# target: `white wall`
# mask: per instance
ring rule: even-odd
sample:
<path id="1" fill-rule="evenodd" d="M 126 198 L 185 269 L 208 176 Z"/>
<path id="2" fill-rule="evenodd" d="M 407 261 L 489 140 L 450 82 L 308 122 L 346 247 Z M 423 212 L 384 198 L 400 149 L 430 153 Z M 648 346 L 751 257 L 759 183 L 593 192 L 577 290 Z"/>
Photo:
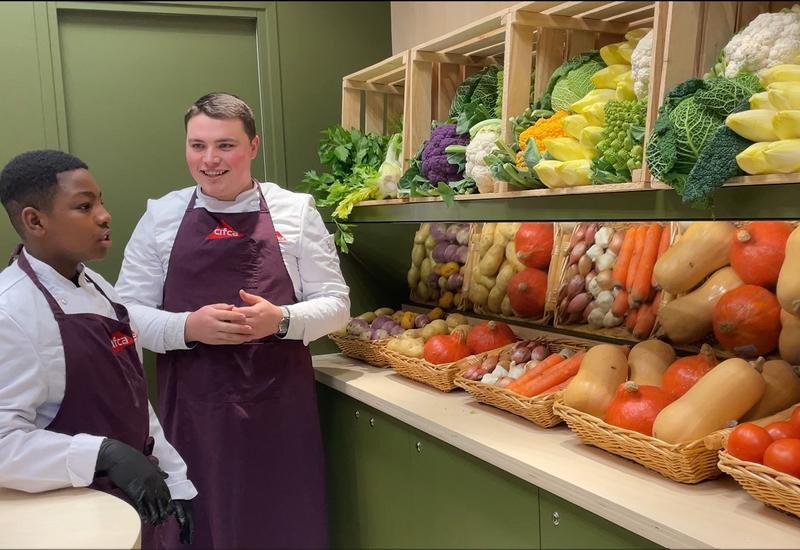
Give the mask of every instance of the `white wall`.
<path id="1" fill-rule="evenodd" d="M 486 16 L 518 3 L 518 0 L 513 2 L 507 1 L 477 2 L 412 1 L 404 2 L 391 2 L 392 53 L 394 54 L 430 40 Z"/>

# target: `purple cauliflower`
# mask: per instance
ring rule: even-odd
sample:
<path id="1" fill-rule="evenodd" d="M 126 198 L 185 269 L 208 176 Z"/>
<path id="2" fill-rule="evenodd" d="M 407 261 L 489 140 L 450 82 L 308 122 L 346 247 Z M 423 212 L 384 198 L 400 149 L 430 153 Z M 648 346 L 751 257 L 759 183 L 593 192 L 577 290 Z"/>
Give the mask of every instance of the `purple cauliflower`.
<path id="1" fill-rule="evenodd" d="M 461 145 L 465 146 L 469 144 L 469 133 L 456 134 L 456 124 L 445 124 L 434 129 L 422 153 L 422 160 L 421 175 L 433 183 L 443 182 L 447 183 L 462 180 L 458 165 L 449 163 L 444 149 L 451 145 Z"/>

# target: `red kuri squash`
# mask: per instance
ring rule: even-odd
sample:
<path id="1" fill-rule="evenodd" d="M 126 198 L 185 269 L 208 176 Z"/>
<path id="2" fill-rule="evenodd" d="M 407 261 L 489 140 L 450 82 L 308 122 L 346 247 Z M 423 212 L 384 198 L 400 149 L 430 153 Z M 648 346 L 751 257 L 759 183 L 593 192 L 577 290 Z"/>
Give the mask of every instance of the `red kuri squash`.
<path id="1" fill-rule="evenodd" d="M 674 400 L 679 398 L 684 394 L 704 375 L 716 366 L 717 362 L 713 349 L 708 344 L 704 344 L 701 348 L 700 353 L 696 355 L 680 358 L 673 362 L 664 373 L 661 384 L 662 389 Z"/>
<path id="2" fill-rule="evenodd" d="M 540 269 L 545 269 L 549 266 L 552 252 L 554 231 L 552 223 L 542 222 L 528 222 L 521 224 L 515 236 L 515 248 L 517 256 L 520 262 L 528 267 Z"/>
<path id="3" fill-rule="evenodd" d="M 792 231 L 792 227 L 789 223 L 781 221 L 754 221 L 746 224 L 734 234 L 730 255 L 731 265 L 736 273 L 742 280 L 746 284 L 758 285 L 771 289 L 775 288 L 785 256 L 786 243 Z"/>
<path id="4" fill-rule="evenodd" d="M 671 397 L 660 387 L 648 385 L 639 385 L 631 381 L 619 385 L 614 398 L 609 405 L 606 415 L 606 423 L 651 436 L 654 421 L 659 412 L 673 401 Z"/>
<path id="5" fill-rule="evenodd" d="M 455 362 L 471 354 L 465 342 L 463 333 L 459 331 L 455 331 L 449 335 L 437 335 L 430 338 L 425 344 L 423 350 L 423 356 L 426 361 L 433 364 L 441 364 Z"/>
<path id="6" fill-rule="evenodd" d="M 767 355 L 777 348 L 781 329 L 780 312 L 780 305 L 775 295 L 762 287 L 754 285 L 743 285 L 724 294 L 714 308 L 712 317 L 714 334 L 721 345 L 740 356 L 749 358 Z"/>
<path id="7" fill-rule="evenodd" d="M 547 289 L 547 273 L 533 268 L 528 268 L 516 274 L 510 279 L 507 292 L 512 309 L 519 317 L 540 318 L 544 313 Z"/>
<path id="8" fill-rule="evenodd" d="M 476 354 L 502 347 L 513 342 L 517 339 L 512 330 L 507 324 L 499 321 L 488 321 L 475 325 L 469 332 L 466 343 L 471 353 Z"/>

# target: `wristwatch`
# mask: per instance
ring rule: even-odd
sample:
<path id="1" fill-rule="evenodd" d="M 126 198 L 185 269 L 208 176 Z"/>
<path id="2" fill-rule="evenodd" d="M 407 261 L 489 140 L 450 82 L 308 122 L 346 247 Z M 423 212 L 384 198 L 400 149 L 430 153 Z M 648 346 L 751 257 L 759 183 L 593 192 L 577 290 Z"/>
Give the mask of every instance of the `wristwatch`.
<path id="1" fill-rule="evenodd" d="M 275 335 L 280 338 L 285 337 L 288 332 L 290 321 L 290 313 L 287 307 L 281 306 L 281 310 L 283 314 L 278 326 L 278 330 Z"/>

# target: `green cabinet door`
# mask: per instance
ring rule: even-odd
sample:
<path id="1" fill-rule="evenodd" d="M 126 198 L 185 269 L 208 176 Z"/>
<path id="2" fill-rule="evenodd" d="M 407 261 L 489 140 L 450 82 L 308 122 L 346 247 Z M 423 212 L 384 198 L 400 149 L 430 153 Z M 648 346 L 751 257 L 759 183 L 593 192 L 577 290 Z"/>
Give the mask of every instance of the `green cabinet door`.
<path id="1" fill-rule="evenodd" d="M 413 457 L 416 546 L 427 548 L 539 548 L 539 517 L 537 488 L 491 465 L 426 434 L 412 429 L 411 449 Z"/>
<path id="2" fill-rule="evenodd" d="M 541 521 L 541 549 L 614 549 L 616 550 L 661 548 L 660 546 L 614 524 L 546 491 L 539 490 L 539 498 Z"/>
<path id="3" fill-rule="evenodd" d="M 410 497 L 409 485 L 413 479 L 409 447 L 409 434 L 406 425 L 359 402 L 350 400 L 359 416 L 356 428 L 358 481 L 357 507 L 360 525 L 360 548 L 399 548 L 416 546 L 414 527 L 408 520 L 416 504 Z"/>

